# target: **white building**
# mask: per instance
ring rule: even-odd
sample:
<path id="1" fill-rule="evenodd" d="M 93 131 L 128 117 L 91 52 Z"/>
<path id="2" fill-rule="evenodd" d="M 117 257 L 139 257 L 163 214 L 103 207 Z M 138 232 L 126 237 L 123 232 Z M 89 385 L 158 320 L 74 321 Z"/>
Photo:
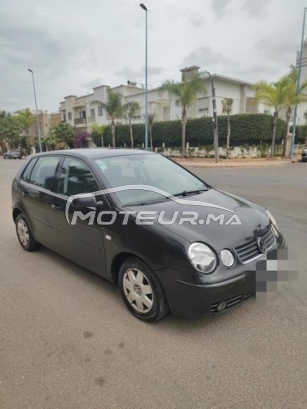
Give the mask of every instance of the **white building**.
<path id="1" fill-rule="evenodd" d="M 111 88 L 107 85 L 103 85 L 93 88 L 93 93 L 79 97 L 72 95 L 64 97 L 64 101 L 60 103 L 60 111 L 62 115 L 62 120 L 67 122 L 74 126 L 86 130 L 90 130 L 90 125 L 94 123 L 101 125 L 110 123 L 110 119 L 96 101 L 106 102 L 108 97 L 107 93 L 108 89 L 119 92 L 122 96 L 122 103 L 125 104 L 134 101 L 139 102 L 140 108 L 133 119 L 134 123 L 144 122 L 145 108 L 145 92 L 144 88 L 139 86 L 135 83 L 127 81 L 127 85 L 121 85 Z M 272 107 L 257 103 L 254 97 L 255 93 L 251 83 L 213 73 L 212 77 L 215 86 L 217 105 L 217 114 L 222 115 L 222 105 L 221 101 L 225 98 L 229 98 L 233 99 L 233 105 L 232 114 L 257 113 L 261 113 L 272 114 Z M 161 95 L 158 88 L 148 89 L 148 112 L 156 114 L 158 121 L 176 120 L 181 118 L 181 107 L 176 105 L 176 98 L 171 96 L 166 91 Z M 209 77 L 204 77 L 205 86 L 207 91 L 205 95 L 198 95 L 193 106 L 188 109 L 188 118 L 195 118 L 205 116 L 213 116 L 213 111 L 211 87 L 211 83 Z M 196 66 L 181 69 L 182 74 L 187 76 L 195 74 L 200 69 Z M 116 123 L 125 123 L 124 119 L 118 119 Z M 285 113 L 281 113 L 282 118 Z"/>

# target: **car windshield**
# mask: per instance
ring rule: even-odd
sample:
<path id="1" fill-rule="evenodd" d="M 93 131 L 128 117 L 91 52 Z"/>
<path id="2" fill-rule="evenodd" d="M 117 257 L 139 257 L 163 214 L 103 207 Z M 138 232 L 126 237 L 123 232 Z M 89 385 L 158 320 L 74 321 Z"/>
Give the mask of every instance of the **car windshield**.
<path id="1" fill-rule="evenodd" d="M 147 185 L 161 190 L 171 195 L 184 196 L 190 193 L 197 193 L 203 190 L 207 190 L 208 186 L 203 182 L 173 162 L 160 155 L 150 154 L 138 154 L 134 155 L 121 156 L 96 159 L 97 164 L 111 187 L 117 187 L 131 185 Z M 147 190 L 136 188 L 117 192 L 116 194 L 120 202 L 124 206 L 146 204 L 168 200 L 165 195 Z"/>

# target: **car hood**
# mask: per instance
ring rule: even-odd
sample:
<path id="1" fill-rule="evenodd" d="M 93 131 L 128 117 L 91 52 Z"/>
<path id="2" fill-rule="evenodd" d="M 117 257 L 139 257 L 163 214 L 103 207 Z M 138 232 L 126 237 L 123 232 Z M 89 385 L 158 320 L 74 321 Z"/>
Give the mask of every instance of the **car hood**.
<path id="1" fill-rule="evenodd" d="M 212 246 L 215 250 L 219 251 L 225 248 L 233 248 L 251 240 L 267 228 L 270 222 L 267 214 L 264 208 L 238 196 L 212 188 L 209 190 L 197 195 L 190 196 L 183 198 L 176 197 L 177 201 L 169 200 L 160 203 L 138 206 L 133 206 L 129 207 L 129 211 L 142 212 L 158 212 L 154 220 L 154 226 L 160 225 L 163 231 L 167 230 L 191 242 L 199 241 L 207 243 Z M 180 220 L 180 216 L 189 217 L 182 212 L 197 212 L 197 218 L 193 224 L 187 221 Z M 164 223 L 172 220 L 174 212 L 179 212 L 175 222 L 171 224 L 162 224 L 158 219 L 159 213 Z M 199 223 L 200 220 L 205 223 Z M 219 206 L 219 208 L 213 206 Z"/>

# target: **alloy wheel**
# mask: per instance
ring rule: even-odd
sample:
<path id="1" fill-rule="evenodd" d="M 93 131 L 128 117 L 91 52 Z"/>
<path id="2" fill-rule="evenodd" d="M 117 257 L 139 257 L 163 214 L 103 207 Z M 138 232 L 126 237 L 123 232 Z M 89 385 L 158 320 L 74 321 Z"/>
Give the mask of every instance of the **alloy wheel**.
<path id="1" fill-rule="evenodd" d="M 150 312 L 153 306 L 154 298 L 153 290 L 148 280 L 144 274 L 139 270 L 134 268 L 130 268 L 123 274 L 123 287 L 125 295 L 128 301 L 133 308 L 138 312 L 144 314 Z"/>
<path id="2" fill-rule="evenodd" d="M 19 239 L 23 246 L 27 246 L 29 242 L 30 237 L 29 236 L 29 231 L 28 227 L 26 223 L 23 219 L 19 219 L 17 225 L 17 231 Z"/>

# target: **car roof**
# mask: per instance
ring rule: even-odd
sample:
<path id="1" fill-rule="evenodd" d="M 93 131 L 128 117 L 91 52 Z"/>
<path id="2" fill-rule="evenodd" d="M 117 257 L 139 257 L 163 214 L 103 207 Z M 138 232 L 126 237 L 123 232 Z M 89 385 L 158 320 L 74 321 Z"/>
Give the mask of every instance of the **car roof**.
<path id="1" fill-rule="evenodd" d="M 104 157 L 109 157 L 124 156 L 142 154 L 154 154 L 153 152 L 136 149 L 106 148 L 81 148 L 79 149 L 72 149 L 52 151 L 37 153 L 30 156 L 32 157 L 51 156 L 49 155 L 72 156 L 82 158 L 96 159 Z"/>

